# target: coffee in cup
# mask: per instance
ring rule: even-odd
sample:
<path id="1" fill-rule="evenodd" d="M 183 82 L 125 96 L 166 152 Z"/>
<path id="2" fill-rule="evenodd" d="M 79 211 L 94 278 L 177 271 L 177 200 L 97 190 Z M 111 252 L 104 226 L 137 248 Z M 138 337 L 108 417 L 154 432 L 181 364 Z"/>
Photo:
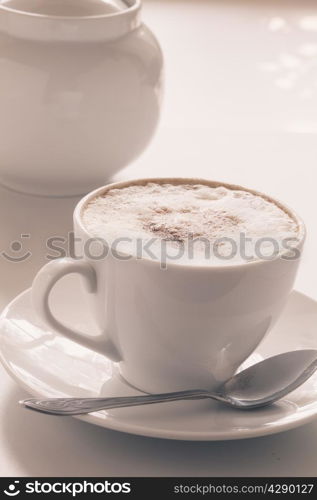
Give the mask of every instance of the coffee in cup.
<path id="1" fill-rule="evenodd" d="M 42 268 L 34 280 L 32 292 L 35 309 L 49 328 L 84 346 L 103 354 L 118 363 L 121 374 L 129 383 L 146 392 L 162 392 L 190 389 L 215 389 L 227 380 L 256 348 L 276 322 L 293 287 L 305 237 L 305 227 L 295 212 L 273 198 L 242 187 L 200 179 L 165 178 L 161 179 L 142 179 L 112 184 L 93 191 L 80 201 L 74 212 L 74 229 L 76 240 L 76 259 L 65 258 L 52 261 Z M 50 291 L 59 279 L 70 273 L 77 273 L 82 277 L 99 331 L 98 337 L 63 324 L 51 309 L 49 302 Z M 246 258 L 242 255 L 241 234 L 246 241 Z M 90 251 L 92 241 L 97 244 L 99 251 L 93 255 Z M 205 256 L 207 242 L 215 253 Z M 190 244 L 191 240 L 196 246 L 191 254 Z M 238 252 L 233 252 L 234 242 Z M 273 254 L 268 244 L 273 245 Z"/>

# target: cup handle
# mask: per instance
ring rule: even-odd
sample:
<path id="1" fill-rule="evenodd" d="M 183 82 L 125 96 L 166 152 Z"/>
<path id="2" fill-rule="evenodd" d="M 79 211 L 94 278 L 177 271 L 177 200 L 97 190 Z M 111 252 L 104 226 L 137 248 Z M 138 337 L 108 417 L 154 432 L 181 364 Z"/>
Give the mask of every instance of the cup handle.
<path id="1" fill-rule="evenodd" d="M 51 328 L 68 338 L 80 344 L 85 347 L 100 353 L 109 357 L 114 361 L 120 361 L 121 357 L 116 347 L 113 343 L 111 339 L 107 339 L 104 334 L 96 336 L 92 336 L 72 329 L 60 322 L 54 315 L 51 310 L 49 303 L 49 297 L 52 289 L 57 282 L 63 277 L 69 274 L 76 273 L 80 274 L 84 279 L 86 288 L 89 293 L 97 293 L 97 278 L 95 270 L 92 265 L 85 261 L 77 261 L 70 258 L 62 258 L 51 261 L 40 269 L 35 278 L 32 285 L 32 299 L 34 308 L 41 319 Z"/>

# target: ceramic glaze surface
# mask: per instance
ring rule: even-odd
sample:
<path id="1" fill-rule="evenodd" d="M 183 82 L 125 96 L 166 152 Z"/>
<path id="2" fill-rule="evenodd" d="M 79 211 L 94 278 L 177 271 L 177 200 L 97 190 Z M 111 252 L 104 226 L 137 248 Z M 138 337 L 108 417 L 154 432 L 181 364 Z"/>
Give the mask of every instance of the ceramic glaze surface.
<path id="1" fill-rule="evenodd" d="M 109 359 L 70 341 L 42 323 L 32 307 L 31 294 L 28 290 L 16 298 L 4 311 L 0 320 L 0 359 L 11 376 L 34 397 L 103 397 L 140 395 L 139 391 L 126 384 L 118 375 L 118 368 Z M 316 418 L 317 410 L 317 372 L 304 385 L 274 405 L 251 412 L 232 409 L 214 401 L 186 401 L 130 408 L 123 408 L 101 411 L 80 417 L 80 419 L 102 427 L 140 435 L 180 440 L 215 440 L 238 439 L 272 434 L 299 426 Z M 316 336 L 317 306 L 316 302 L 295 291 L 290 297 L 286 307 L 271 333 L 244 364 L 243 369 L 270 356 L 290 350 L 316 348 Z M 94 321 L 85 299 L 87 294 L 80 289 L 79 277 L 70 275 L 58 284 L 52 294 L 52 306 L 57 316 L 67 324 L 78 326 L 81 330 L 96 333 Z"/>
<path id="2" fill-rule="evenodd" d="M 14 10 L 14 11 L 40 15 L 57 16 L 86 16 L 105 15 L 123 10 L 125 10 L 132 2 L 121 0 L 39 0 L 0 0 L 0 6 L 2 6 Z"/>
<path id="3" fill-rule="evenodd" d="M 159 118 L 162 89 L 162 55 L 157 40 L 147 27 L 140 21 L 140 4 L 138 0 L 104 2 L 97 0 L 89 4 L 89 12 L 85 1 L 45 2 L 40 0 L 27 2 L 13 0 L 0 3 L 0 107 L 1 111 L 0 124 L 0 182 L 20 191 L 48 195 L 68 195 L 84 193 L 103 183 L 115 172 L 128 164 L 144 150 L 153 135 Z"/>
<path id="4" fill-rule="evenodd" d="M 129 186 L 131 181 L 107 185 L 89 194 L 80 201 L 74 212 L 74 230 L 77 240 L 77 261 L 69 258 L 52 260 L 40 270 L 33 283 L 33 296 L 34 306 L 42 320 L 50 327 L 85 346 L 119 363 L 121 373 L 128 382 L 146 392 L 154 393 L 193 389 L 214 390 L 231 377 L 241 364 L 257 347 L 276 322 L 293 286 L 300 258 L 286 260 L 283 256 L 270 260 L 265 260 L 228 266 L 195 266 L 170 263 L 164 271 L 159 262 L 144 258 L 119 258 L 112 252 L 104 252 L 104 244 L 96 239 L 92 247 L 92 235 L 85 229 L 82 219 L 83 208 L 90 200 L 109 189 Z M 99 333 L 97 337 L 65 325 L 57 319 L 52 312 L 48 300 L 51 290 L 62 277 L 72 273 L 79 273 L 87 290 Z M 160 179 L 161 183 L 177 182 L 212 185 L 212 182 L 199 179 Z M 299 226 L 298 249 L 303 245 L 305 234 L 304 226 L 296 216 L 292 214 Z M 153 179 L 134 180 L 133 184 L 146 184 Z"/>

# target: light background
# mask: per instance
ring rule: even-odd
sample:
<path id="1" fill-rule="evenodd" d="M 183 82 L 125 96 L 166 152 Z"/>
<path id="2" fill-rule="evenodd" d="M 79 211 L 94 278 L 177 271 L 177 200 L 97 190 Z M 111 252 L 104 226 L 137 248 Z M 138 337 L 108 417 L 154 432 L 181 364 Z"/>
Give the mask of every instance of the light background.
<path id="1" fill-rule="evenodd" d="M 166 91 L 161 123 L 154 141 L 140 159 L 117 175 L 115 179 L 151 176 L 198 176 L 240 184 L 266 192 L 292 206 L 307 223 L 308 233 L 305 256 L 296 285 L 297 289 L 317 299 L 316 279 L 317 234 L 316 230 L 317 76 L 317 7 L 313 0 L 258 0 L 145 0 L 143 18 L 159 38 L 165 55 L 166 69 Z M 235 442 L 213 443 L 170 442 L 126 435 L 91 426 L 75 420 L 47 417 L 24 411 L 16 405 L 25 395 L 0 367 L 0 474 L 4 476 L 23 475 L 27 476 L 146 475 L 273 476 L 316 475 L 317 422 L 276 436 Z M 22 264 L 10 264 L 0 257 L 0 306 L 4 305 L 18 293 L 29 286 L 36 271 L 44 262 L 44 240 L 53 234 L 64 235 L 71 229 L 71 214 L 77 199 L 54 200 L 21 195 L 0 188 L 0 250 L 10 251 L 8 242 L 18 240 L 21 233 L 29 233 L 33 236 L 23 244 L 34 253 L 32 258 Z"/>

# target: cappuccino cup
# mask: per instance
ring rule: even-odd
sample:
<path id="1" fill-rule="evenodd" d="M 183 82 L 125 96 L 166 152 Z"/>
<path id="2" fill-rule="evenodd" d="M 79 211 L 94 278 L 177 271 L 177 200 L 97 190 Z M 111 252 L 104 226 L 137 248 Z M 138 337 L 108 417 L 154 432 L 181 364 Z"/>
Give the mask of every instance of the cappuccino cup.
<path id="1" fill-rule="evenodd" d="M 121 375 L 128 383 L 145 392 L 152 393 L 192 389 L 204 389 L 215 390 L 229 378 L 257 347 L 276 322 L 292 289 L 301 257 L 305 236 L 304 224 L 294 211 L 271 197 L 243 187 L 201 179 L 175 178 L 154 178 L 115 183 L 100 188 L 90 193 L 79 202 L 74 211 L 74 228 L 77 259 L 64 258 L 51 261 L 40 270 L 32 284 L 32 296 L 35 309 L 46 325 L 58 333 L 82 345 L 106 356 L 118 364 Z M 49 302 L 50 292 L 58 280 L 70 273 L 79 273 L 83 285 L 89 293 L 89 300 L 99 332 L 97 336 L 75 330 L 64 324 L 52 312 Z M 213 247 L 214 252 L 206 254 L 206 244 Z M 189 242 L 196 248 L 197 252 L 190 252 Z M 242 254 L 242 242 L 248 242 Z M 267 251 L 270 245 L 273 249 L 272 255 Z"/>

